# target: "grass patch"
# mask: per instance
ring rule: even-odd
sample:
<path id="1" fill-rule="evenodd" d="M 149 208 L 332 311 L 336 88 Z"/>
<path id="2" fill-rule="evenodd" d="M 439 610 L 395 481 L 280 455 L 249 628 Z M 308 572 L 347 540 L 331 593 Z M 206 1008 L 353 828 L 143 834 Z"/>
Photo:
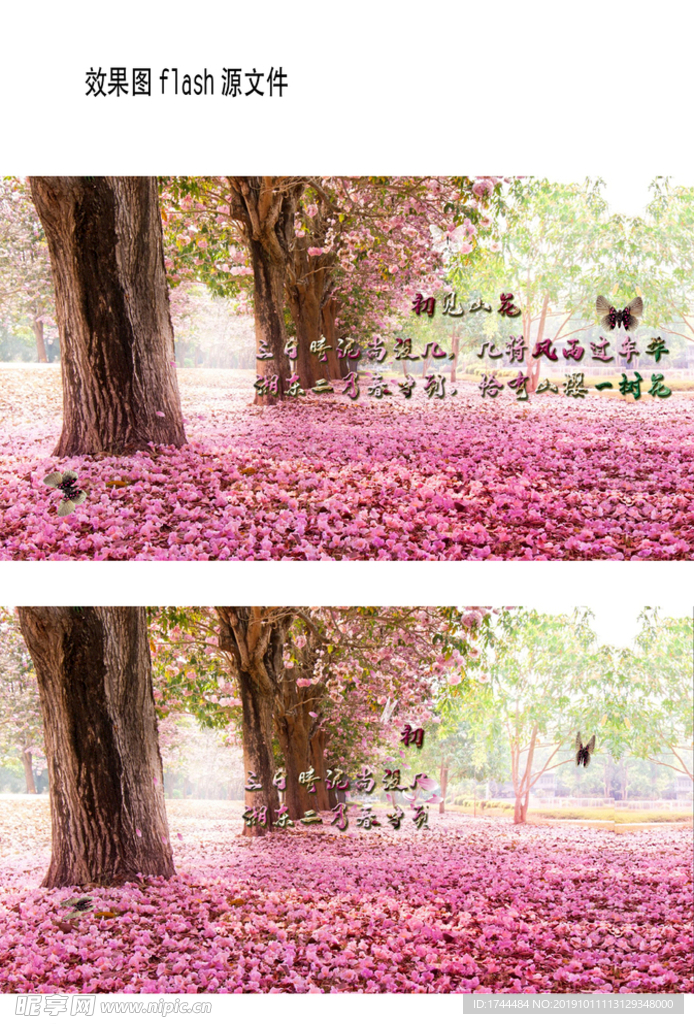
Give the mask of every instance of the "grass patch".
<path id="1" fill-rule="evenodd" d="M 567 808 L 529 809 L 529 817 L 546 819 L 599 820 L 613 821 L 622 824 L 657 822 L 670 823 L 685 823 L 692 820 L 692 813 L 684 811 L 652 810 L 612 810 L 608 808 Z"/>

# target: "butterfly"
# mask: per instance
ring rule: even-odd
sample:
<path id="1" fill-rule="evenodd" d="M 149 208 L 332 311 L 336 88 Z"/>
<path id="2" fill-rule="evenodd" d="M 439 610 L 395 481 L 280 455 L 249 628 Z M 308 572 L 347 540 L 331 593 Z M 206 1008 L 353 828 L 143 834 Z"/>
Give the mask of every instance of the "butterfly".
<path id="1" fill-rule="evenodd" d="M 46 485 L 60 489 L 63 495 L 63 500 L 58 508 L 58 515 L 62 517 L 68 515 L 74 511 L 75 507 L 86 500 L 87 493 L 76 486 L 77 475 L 73 470 L 68 470 L 63 474 L 56 472 L 50 473 L 43 481 Z"/>
<path id="2" fill-rule="evenodd" d="M 604 296 L 600 295 L 596 301 L 596 311 L 603 329 L 612 330 L 617 326 L 623 325 L 626 331 L 635 329 L 639 323 L 639 318 L 643 311 L 643 303 L 641 297 L 636 297 L 622 310 L 618 310 L 608 302 Z"/>
<path id="3" fill-rule="evenodd" d="M 380 719 L 381 723 L 386 724 L 389 722 L 392 717 L 399 702 L 399 700 L 392 701 L 390 696 L 388 696 L 386 702 L 383 712 Z"/>
<path id="4" fill-rule="evenodd" d="M 64 916 L 65 921 L 74 918 L 79 917 L 91 910 L 93 905 L 91 898 L 87 897 L 67 899 L 61 902 L 61 906 L 67 907 L 71 908 L 69 913 Z"/>
<path id="5" fill-rule="evenodd" d="M 576 744 L 576 764 L 580 766 L 582 763 L 586 768 L 590 761 L 590 756 L 593 752 L 595 748 L 596 737 L 594 733 L 587 745 L 582 746 L 580 731 L 577 735 Z"/>

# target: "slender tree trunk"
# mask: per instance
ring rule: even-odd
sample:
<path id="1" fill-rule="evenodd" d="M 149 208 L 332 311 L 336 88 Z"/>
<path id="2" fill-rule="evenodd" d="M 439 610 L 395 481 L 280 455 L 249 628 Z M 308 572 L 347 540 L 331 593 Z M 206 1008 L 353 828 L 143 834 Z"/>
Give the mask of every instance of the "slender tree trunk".
<path id="1" fill-rule="evenodd" d="M 32 196 L 47 237 L 56 297 L 56 314 L 60 332 L 63 393 L 63 427 L 55 456 L 104 452 L 115 454 L 147 448 L 148 443 L 179 446 L 186 442 L 174 362 L 174 342 L 169 310 L 156 177 L 35 177 L 31 179 Z"/>
<path id="2" fill-rule="evenodd" d="M 527 813 L 529 798 L 529 792 L 516 795 L 514 810 L 514 824 L 526 823 L 527 819 Z"/>
<path id="3" fill-rule="evenodd" d="M 460 336 L 457 331 L 452 334 L 452 350 L 454 357 L 451 367 L 450 378 L 451 384 L 456 383 L 457 379 L 457 369 L 459 357 L 460 341 Z"/>
<path id="4" fill-rule="evenodd" d="M 541 367 L 541 357 L 533 359 L 531 354 L 534 347 L 531 342 L 528 328 L 528 335 L 526 336 L 527 346 L 527 353 L 526 357 L 527 369 L 527 374 L 530 379 L 527 386 L 527 392 L 532 395 L 537 389 Z M 545 294 L 539 321 L 536 339 L 537 342 L 541 342 L 544 333 L 549 303 L 549 295 Z"/>
<path id="5" fill-rule="evenodd" d="M 31 751 L 23 750 L 21 754 L 21 758 L 24 770 L 25 776 L 26 794 L 36 794 L 36 789 L 33 771 L 32 762 L 33 760 Z"/>
<path id="6" fill-rule="evenodd" d="M 152 686 L 145 608 L 94 608 L 20 607 L 19 622 L 37 674 L 49 775 L 52 830 L 52 857 L 43 886 L 54 887 L 91 884 L 114 885 L 137 880 L 139 874 L 170 877 L 174 871 L 165 810 L 157 725 Z"/>
<path id="7" fill-rule="evenodd" d="M 36 343 L 37 353 L 37 358 L 39 363 L 48 363 L 44 339 L 44 328 L 43 321 L 35 317 L 32 324 Z"/>
<path id="8" fill-rule="evenodd" d="M 440 764 L 440 784 L 441 796 L 439 804 L 439 812 L 443 814 L 445 811 L 445 804 L 448 781 L 449 768 L 446 760 L 442 757 Z"/>
<path id="9" fill-rule="evenodd" d="M 611 764 L 611 754 L 608 752 L 605 759 L 603 773 L 604 798 L 608 799 L 610 795 L 609 775 L 609 771 Z"/>

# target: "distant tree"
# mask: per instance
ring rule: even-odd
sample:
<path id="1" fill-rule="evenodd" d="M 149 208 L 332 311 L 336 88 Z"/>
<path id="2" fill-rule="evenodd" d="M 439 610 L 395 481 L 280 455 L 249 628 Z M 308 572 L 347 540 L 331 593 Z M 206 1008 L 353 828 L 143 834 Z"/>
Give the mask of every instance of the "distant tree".
<path id="1" fill-rule="evenodd" d="M 530 791 L 542 775 L 575 758 L 574 742 L 578 730 L 587 738 L 599 730 L 599 723 L 604 711 L 602 706 L 601 657 L 590 622 L 590 612 L 576 610 L 572 616 L 542 614 L 530 609 L 506 610 L 495 624 L 496 641 L 480 664 L 479 686 L 472 688 L 466 704 L 467 716 L 473 730 L 493 744 L 500 724 L 506 734 L 511 756 L 511 776 L 515 797 L 514 822 L 526 822 Z M 572 755 L 564 760 L 557 760 L 568 747 Z"/>
<path id="2" fill-rule="evenodd" d="M 694 640 L 692 621 L 690 617 L 676 618 L 664 616 L 655 608 L 646 608 L 640 617 L 640 631 L 636 639 L 633 654 L 626 658 L 622 668 L 622 727 L 630 748 L 635 755 L 663 765 L 692 780 L 694 776 L 692 762 L 693 739 L 692 688 L 692 652 Z"/>

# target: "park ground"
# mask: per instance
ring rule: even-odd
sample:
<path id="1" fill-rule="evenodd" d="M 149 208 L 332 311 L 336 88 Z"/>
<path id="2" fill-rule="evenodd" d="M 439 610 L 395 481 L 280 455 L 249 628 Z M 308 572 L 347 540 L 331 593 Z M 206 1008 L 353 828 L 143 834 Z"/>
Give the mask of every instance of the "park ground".
<path id="1" fill-rule="evenodd" d="M 482 398 L 474 382 L 461 382 L 458 395 L 439 400 L 422 396 L 371 398 L 364 389 L 357 403 L 342 395 L 312 395 L 265 409 L 254 407 L 251 371 L 182 369 L 179 374 L 188 443 L 183 449 L 159 448 L 129 456 L 51 457 L 62 425 L 59 368 L 4 365 L 0 377 L 0 559 L 171 560 L 505 560 L 691 560 L 694 556 L 694 391 L 675 392 L 668 399 L 590 393 L 584 400 L 543 393 L 526 404 L 512 399 L 507 391 L 496 399 Z M 74 469 L 89 498 L 64 520 L 56 516 L 61 494 L 41 482 L 50 471 Z"/>
<path id="2" fill-rule="evenodd" d="M 417 831 L 408 819 L 399 832 L 385 826 L 367 832 L 352 825 L 343 834 L 328 825 L 300 826 L 256 840 L 240 836 L 241 805 L 217 801 L 170 801 L 166 804 L 177 876 L 169 880 L 145 878 L 116 888 L 40 889 L 50 853 L 50 825 L 47 797 L 0 796 L 0 992 L 116 992 L 159 993 L 242 992 L 455 992 L 692 992 L 692 824 L 618 834 L 577 824 L 516 826 L 502 819 L 475 818 L 460 813 L 430 814 L 430 831 Z M 62 900 L 87 895 L 92 909 L 71 920 Z"/>

